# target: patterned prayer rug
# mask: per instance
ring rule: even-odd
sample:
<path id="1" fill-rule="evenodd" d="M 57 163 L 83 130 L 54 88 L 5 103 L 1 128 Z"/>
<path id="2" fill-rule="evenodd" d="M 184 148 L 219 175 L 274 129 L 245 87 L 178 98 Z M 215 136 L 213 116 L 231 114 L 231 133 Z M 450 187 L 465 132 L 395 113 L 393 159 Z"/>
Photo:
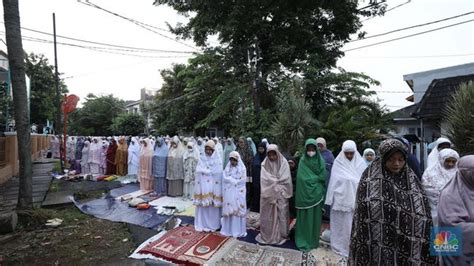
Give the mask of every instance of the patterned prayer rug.
<path id="1" fill-rule="evenodd" d="M 151 254 L 160 258 L 163 258 L 176 263 L 184 263 L 185 261 L 180 260 L 180 256 L 182 256 L 187 250 L 193 246 L 200 240 L 205 236 L 203 233 L 195 231 L 193 227 L 186 227 L 178 227 L 169 231 L 164 235 L 156 241 L 152 242 L 143 248 L 139 253 L 144 254 Z"/>
<path id="2" fill-rule="evenodd" d="M 222 265 L 290 265 L 301 264 L 302 260 L 302 252 L 289 249 L 285 249 L 268 246 L 263 246 L 232 239 L 218 251 L 209 263 L 209 264 Z"/>
<path id="3" fill-rule="evenodd" d="M 213 234 L 208 234 L 201 240 L 185 252 L 183 256 L 180 256 L 180 259 L 190 262 L 198 264 L 205 264 L 230 238 L 215 233 Z"/>
<path id="4" fill-rule="evenodd" d="M 178 227 L 169 231 L 157 240 L 150 243 L 138 252 L 141 254 L 150 254 L 174 263 L 185 264 L 205 264 L 230 238 L 222 236 L 217 233 L 196 232 L 192 226 L 184 226 L 182 227 Z"/>

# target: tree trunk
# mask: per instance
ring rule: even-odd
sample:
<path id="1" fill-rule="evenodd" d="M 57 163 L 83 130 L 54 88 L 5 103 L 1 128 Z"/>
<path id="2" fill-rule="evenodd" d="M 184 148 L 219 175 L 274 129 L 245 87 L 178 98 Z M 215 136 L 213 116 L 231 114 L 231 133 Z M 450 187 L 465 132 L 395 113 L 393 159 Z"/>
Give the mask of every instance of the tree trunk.
<path id="1" fill-rule="evenodd" d="M 5 29 L 10 72 L 11 74 L 11 82 L 13 91 L 14 115 L 17 131 L 19 158 L 19 190 L 18 209 L 32 208 L 32 169 L 31 146 L 29 124 L 28 103 L 25 76 L 25 71 L 24 52 L 22 47 L 22 43 L 20 26 L 19 5 L 18 0 L 3 0 Z"/>

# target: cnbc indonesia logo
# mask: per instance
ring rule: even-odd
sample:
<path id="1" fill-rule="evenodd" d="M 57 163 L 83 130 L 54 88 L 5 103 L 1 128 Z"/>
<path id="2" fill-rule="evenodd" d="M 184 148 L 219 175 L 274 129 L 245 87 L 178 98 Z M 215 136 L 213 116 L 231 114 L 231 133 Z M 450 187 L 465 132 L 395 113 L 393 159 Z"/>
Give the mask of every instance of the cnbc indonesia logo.
<path id="1" fill-rule="evenodd" d="M 447 253 L 455 253 L 459 251 L 460 246 L 460 242 L 457 238 L 455 234 L 449 231 L 443 231 L 436 234 L 436 238 L 433 242 L 433 247 L 436 252 Z"/>

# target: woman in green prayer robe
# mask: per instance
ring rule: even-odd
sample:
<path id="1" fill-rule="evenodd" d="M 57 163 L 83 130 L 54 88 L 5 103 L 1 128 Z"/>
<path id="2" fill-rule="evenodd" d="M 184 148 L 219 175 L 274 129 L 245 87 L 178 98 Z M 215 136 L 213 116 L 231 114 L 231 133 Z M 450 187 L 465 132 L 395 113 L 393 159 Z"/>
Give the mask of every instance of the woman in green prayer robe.
<path id="1" fill-rule="evenodd" d="M 297 175 L 296 190 L 295 204 L 297 211 L 297 215 L 295 239 L 297 248 L 304 251 L 308 251 L 319 247 L 319 242 L 322 212 L 322 208 L 324 204 L 325 189 L 324 187 L 326 176 L 325 163 L 317 147 L 316 140 L 309 138 L 305 144 L 305 151 L 299 163 Z"/>

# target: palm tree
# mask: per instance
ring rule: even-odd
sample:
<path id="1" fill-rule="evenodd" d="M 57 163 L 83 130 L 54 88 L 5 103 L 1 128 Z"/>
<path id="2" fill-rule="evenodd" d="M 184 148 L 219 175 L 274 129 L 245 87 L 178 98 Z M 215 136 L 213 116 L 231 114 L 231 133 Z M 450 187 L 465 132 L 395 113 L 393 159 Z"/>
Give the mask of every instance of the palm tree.
<path id="1" fill-rule="evenodd" d="M 474 154 L 474 83 L 472 82 L 461 84 L 459 88 L 448 103 L 444 111 L 444 117 L 448 125 L 448 135 L 450 139 L 456 147 L 456 150 L 460 152 L 461 155 Z"/>
<path id="2" fill-rule="evenodd" d="M 14 117 L 16 122 L 19 157 L 19 188 L 18 209 L 32 208 L 32 169 L 31 146 L 29 123 L 29 117 L 27 105 L 27 93 L 25 77 L 25 69 L 24 52 L 22 46 L 18 0 L 3 0 L 5 28 L 7 45 L 8 57 L 11 76 L 11 81 L 13 90 Z"/>
<path id="3" fill-rule="evenodd" d="M 316 121 L 311 114 L 311 108 L 302 95 L 298 93 L 298 89 L 293 87 L 283 89 L 278 97 L 277 96 L 278 115 L 272 129 L 275 139 L 280 145 L 281 150 L 288 153 L 293 154 L 297 151 L 298 147 L 301 147 L 305 139 L 309 134 L 311 129 L 316 125 Z"/>

